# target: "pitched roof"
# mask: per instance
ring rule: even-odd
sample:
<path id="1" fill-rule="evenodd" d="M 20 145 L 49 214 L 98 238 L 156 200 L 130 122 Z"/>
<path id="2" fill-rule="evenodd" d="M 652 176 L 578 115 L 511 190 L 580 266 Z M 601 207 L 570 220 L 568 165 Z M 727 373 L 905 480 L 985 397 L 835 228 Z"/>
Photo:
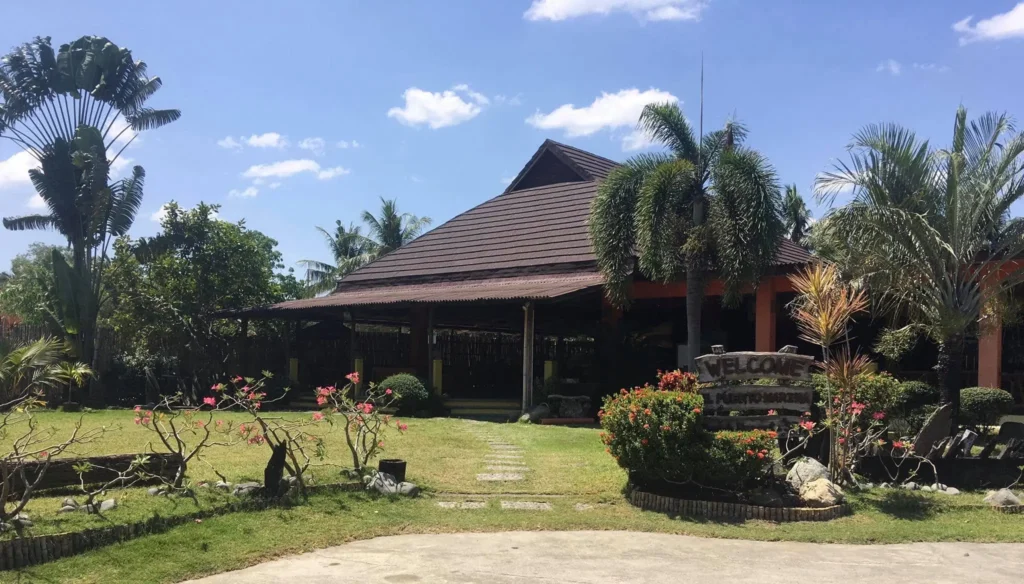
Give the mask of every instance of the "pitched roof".
<path id="1" fill-rule="evenodd" d="M 509 192 L 559 182 L 598 181 L 604 179 L 619 163 L 609 159 L 563 144 L 547 139 L 542 144 L 516 177 L 510 183 L 505 192 Z"/>

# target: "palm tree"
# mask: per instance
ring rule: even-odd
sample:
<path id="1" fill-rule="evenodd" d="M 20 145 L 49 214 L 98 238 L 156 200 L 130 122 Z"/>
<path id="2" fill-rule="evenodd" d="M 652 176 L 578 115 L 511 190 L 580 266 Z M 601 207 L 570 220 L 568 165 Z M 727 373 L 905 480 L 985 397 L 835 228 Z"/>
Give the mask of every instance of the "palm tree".
<path id="1" fill-rule="evenodd" d="M 362 218 L 368 228 L 368 235 L 371 241 L 370 253 L 373 258 L 379 257 L 407 244 L 420 235 L 424 228 L 430 225 L 432 220 L 428 217 L 418 217 L 409 213 L 399 213 L 396 199 L 386 200 L 382 196 L 380 214 L 376 217 L 369 211 L 363 211 Z"/>
<path id="2" fill-rule="evenodd" d="M 131 52 L 101 37 L 85 36 L 54 51 L 48 38 L 39 38 L 16 49 L 0 61 L 0 94 L 5 102 L 0 106 L 0 136 L 10 140 L 35 157 L 41 166 L 29 172 L 33 185 L 48 208 L 48 213 L 2 219 L 6 229 L 16 230 L 54 228 L 67 238 L 72 254 L 71 266 L 60 254 L 54 254 L 55 283 L 59 300 L 53 315 L 74 345 L 76 356 L 89 361 L 94 359 L 96 321 L 99 310 L 103 270 L 107 261 L 107 250 L 112 240 L 128 232 L 142 201 L 144 170 L 135 165 L 129 178 L 110 184 L 110 166 L 134 139 L 134 132 L 160 127 L 181 117 L 179 110 L 154 110 L 144 104 L 161 86 L 161 79 L 146 77 L 146 64 L 132 60 Z M 133 132 L 127 140 L 120 140 L 129 131 Z"/>
<path id="3" fill-rule="evenodd" d="M 808 228 L 810 223 L 811 215 L 797 189 L 796 184 L 786 186 L 785 194 L 782 205 L 782 218 L 788 238 L 795 243 L 803 245 L 808 234 Z"/>
<path id="4" fill-rule="evenodd" d="M 333 234 L 322 227 L 315 227 L 324 237 L 334 259 L 334 265 L 314 260 L 300 260 L 298 264 L 306 269 L 306 285 L 309 292 L 314 295 L 322 294 L 333 289 L 337 279 L 345 275 L 366 263 L 369 259 L 368 249 L 372 243 L 366 237 L 361 234 L 361 227 L 351 224 L 346 228 L 340 220 L 336 220 L 336 226 Z"/>
<path id="5" fill-rule="evenodd" d="M 5 411 L 14 405 L 42 394 L 45 390 L 75 382 L 82 382 L 93 372 L 81 363 L 68 364 L 63 362 L 66 345 L 61 341 L 51 337 L 46 337 L 34 342 L 16 347 L 5 354 L 0 354 L 0 411 Z"/>
<path id="6" fill-rule="evenodd" d="M 912 330 L 926 334 L 938 344 L 937 370 L 944 402 L 953 403 L 954 422 L 958 413 L 965 336 L 986 324 L 995 301 L 1024 279 L 1024 270 L 1017 264 L 1024 249 L 1024 220 L 1010 217 L 1010 207 L 1024 196 L 1024 136 L 1015 133 L 1009 116 L 990 113 L 968 123 L 966 110 L 962 106 L 956 113 L 951 146 L 936 150 L 910 130 L 895 124 L 869 125 L 855 135 L 849 149 L 849 162 L 838 162 L 832 170 L 819 176 L 816 182 L 817 195 L 830 202 L 838 193 L 852 190 L 853 201 L 829 214 L 829 225 L 848 245 L 857 262 L 847 268 L 849 276 L 863 278 L 877 305 L 896 319 L 912 322 Z"/>
<path id="7" fill-rule="evenodd" d="M 706 272 L 715 269 L 726 285 L 725 303 L 737 301 L 743 284 L 756 284 L 772 263 L 784 227 L 779 214 L 781 199 L 774 169 L 763 155 L 742 145 L 747 130 L 734 121 L 698 140 L 677 104 L 651 104 L 644 108 L 638 126 L 670 151 L 665 154 L 640 154 L 613 171 L 600 187 L 592 209 L 590 229 L 599 265 L 606 278 L 606 292 L 612 302 L 621 305 L 627 303 L 629 285 L 636 264 L 642 274 L 655 281 L 668 282 L 685 277 L 689 365 L 700 354 L 701 316 Z"/>

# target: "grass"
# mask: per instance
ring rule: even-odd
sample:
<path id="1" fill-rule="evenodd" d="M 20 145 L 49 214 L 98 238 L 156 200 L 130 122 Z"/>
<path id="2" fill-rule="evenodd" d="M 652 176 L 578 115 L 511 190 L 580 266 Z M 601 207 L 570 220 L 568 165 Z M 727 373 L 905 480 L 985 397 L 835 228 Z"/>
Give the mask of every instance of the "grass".
<path id="1" fill-rule="evenodd" d="M 473 425 L 456 419 L 410 420 L 407 435 L 391 434 L 386 455 L 408 460 L 409 478 L 427 489 L 421 498 L 394 500 L 358 492 L 315 493 L 304 506 L 224 515 L 177 527 L 165 533 L 126 542 L 16 573 L 0 574 L 0 581 L 39 582 L 171 582 L 251 565 L 279 556 L 381 535 L 467 531 L 621 529 L 744 539 L 855 543 L 891 543 L 915 541 L 963 541 L 1024 542 L 1024 516 L 1000 514 L 981 506 L 981 493 L 966 493 L 955 497 L 939 494 L 886 490 L 850 496 L 854 514 L 829 523 L 730 522 L 674 518 L 633 508 L 622 497 L 625 475 L 604 452 L 594 429 L 498 424 Z M 477 483 L 475 474 L 487 471 L 482 458 L 491 450 L 473 429 L 523 447 L 524 462 L 532 469 L 521 483 Z M 84 423 L 99 425 L 122 423 L 122 429 L 78 450 L 82 454 L 131 452 L 147 441 L 145 430 L 131 424 L 131 413 L 109 411 L 86 414 Z M 239 447 L 210 453 L 210 462 L 234 481 L 259 478 L 269 452 L 265 447 Z M 115 494 L 123 503 L 107 519 L 119 522 L 142 518 L 152 513 L 192 512 L 194 502 L 150 497 L 138 490 Z M 61 497 L 34 500 L 29 512 L 39 533 L 88 526 L 99 519 L 75 513 L 73 519 L 53 513 Z M 544 494 L 553 507 L 551 512 L 501 511 L 498 500 L 515 496 L 525 500 Z M 478 510 L 443 510 L 435 503 L 442 500 L 484 500 L 488 507 Z M 62 428 L 74 420 L 71 415 L 46 413 L 43 422 Z M 327 434 L 329 453 L 344 462 L 340 435 Z M 210 492 L 199 499 L 200 506 L 215 505 L 224 497 Z M 317 472 L 321 481 L 338 477 L 334 467 L 324 467 Z M 216 478 L 208 468 L 195 467 L 196 479 Z M 577 511 L 577 502 L 593 506 L 587 511 Z"/>

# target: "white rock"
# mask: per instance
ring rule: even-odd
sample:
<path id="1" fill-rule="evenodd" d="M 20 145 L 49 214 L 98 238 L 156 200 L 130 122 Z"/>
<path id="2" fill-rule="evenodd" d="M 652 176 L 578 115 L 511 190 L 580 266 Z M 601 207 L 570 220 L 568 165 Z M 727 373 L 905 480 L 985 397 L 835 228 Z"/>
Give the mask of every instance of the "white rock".
<path id="1" fill-rule="evenodd" d="M 1011 491 L 1008 489 L 1004 488 L 997 491 L 990 491 L 984 499 L 984 502 L 988 503 L 993 506 L 1009 506 L 1020 505 L 1021 503 L 1020 499 Z"/>
<path id="2" fill-rule="evenodd" d="M 799 495 L 801 500 L 806 507 L 819 508 L 829 507 L 841 503 L 844 498 L 844 494 L 841 488 L 834 484 L 829 480 L 825 478 L 820 478 L 806 483 L 801 487 Z"/>
<path id="3" fill-rule="evenodd" d="M 786 479 L 787 482 L 793 490 L 799 492 L 804 484 L 815 480 L 829 477 L 828 469 L 821 463 L 814 459 L 805 457 L 796 461 L 787 474 Z"/>

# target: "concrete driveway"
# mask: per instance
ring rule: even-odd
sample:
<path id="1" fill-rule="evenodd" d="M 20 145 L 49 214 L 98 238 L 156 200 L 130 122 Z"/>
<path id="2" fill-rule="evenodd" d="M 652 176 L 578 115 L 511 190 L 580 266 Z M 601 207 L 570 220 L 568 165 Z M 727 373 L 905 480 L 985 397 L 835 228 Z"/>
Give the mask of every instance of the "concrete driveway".
<path id="1" fill-rule="evenodd" d="M 197 583 L 386 583 L 390 584 L 441 583 L 521 584 L 525 582 L 574 583 L 640 582 L 673 584 L 704 582 L 718 584 L 748 583 L 879 584 L 889 582 L 903 584 L 1021 583 L 1024 572 L 1024 544 L 921 543 L 893 545 L 842 545 L 712 539 L 651 533 L 583 532 L 517 532 L 478 534 L 412 535 L 385 537 L 330 548 L 193 581 Z"/>

